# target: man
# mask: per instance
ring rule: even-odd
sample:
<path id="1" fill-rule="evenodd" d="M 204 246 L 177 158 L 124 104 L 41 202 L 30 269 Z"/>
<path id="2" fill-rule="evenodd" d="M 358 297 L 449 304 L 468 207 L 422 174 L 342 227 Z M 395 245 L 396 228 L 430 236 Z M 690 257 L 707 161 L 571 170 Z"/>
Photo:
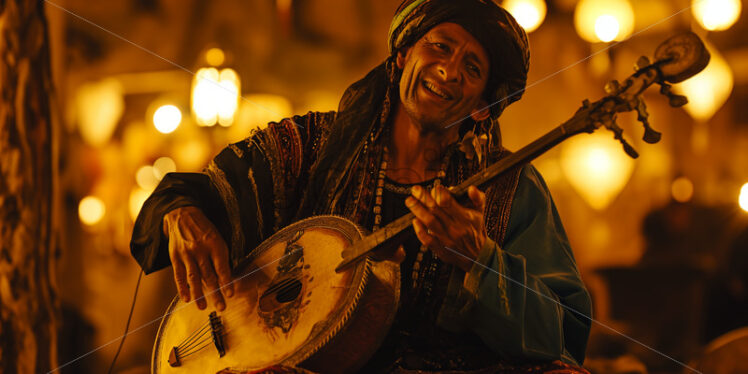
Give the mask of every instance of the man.
<path id="1" fill-rule="evenodd" d="M 508 153 L 501 146 L 497 118 L 509 103 L 518 100 L 526 82 L 529 57 L 526 34 L 509 14 L 490 0 L 405 0 L 397 10 L 389 34 L 390 57 L 344 93 L 338 112 L 311 113 L 278 122 L 223 150 L 201 174 L 174 173 L 167 176 L 146 203 L 137 220 L 131 245 L 132 253 L 147 273 L 172 264 L 180 298 L 205 309 L 208 302 L 221 311 L 232 292 L 229 268 L 271 233 L 301 218 L 319 214 L 339 214 L 373 231 L 407 212 L 414 212 L 413 235 L 403 243 L 401 307 L 385 342 L 363 370 L 369 372 L 449 371 L 466 372 L 510 372 L 514 370 L 579 372 L 589 332 L 590 298 L 582 283 L 561 223 L 545 184 L 532 166 L 527 165 L 504 174 L 483 193 L 472 186 L 467 204 L 458 204 L 442 185 L 455 185 Z"/>

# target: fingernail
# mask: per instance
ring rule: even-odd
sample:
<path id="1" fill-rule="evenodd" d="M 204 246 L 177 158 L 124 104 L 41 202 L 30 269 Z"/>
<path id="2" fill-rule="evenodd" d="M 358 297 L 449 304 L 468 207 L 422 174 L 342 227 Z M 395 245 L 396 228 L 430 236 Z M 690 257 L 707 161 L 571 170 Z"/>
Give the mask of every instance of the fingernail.
<path id="1" fill-rule="evenodd" d="M 223 311 L 225 309 L 225 305 L 224 302 L 220 301 L 216 303 L 216 309 L 219 311 Z"/>
<path id="2" fill-rule="evenodd" d="M 413 206 L 415 202 L 414 198 L 410 197 L 408 197 L 407 199 L 406 197 L 405 204 L 408 208 L 409 207 Z"/>
<path id="3" fill-rule="evenodd" d="M 420 197 L 422 191 L 420 186 L 413 186 L 411 190 L 412 190 L 412 194 L 416 197 Z"/>

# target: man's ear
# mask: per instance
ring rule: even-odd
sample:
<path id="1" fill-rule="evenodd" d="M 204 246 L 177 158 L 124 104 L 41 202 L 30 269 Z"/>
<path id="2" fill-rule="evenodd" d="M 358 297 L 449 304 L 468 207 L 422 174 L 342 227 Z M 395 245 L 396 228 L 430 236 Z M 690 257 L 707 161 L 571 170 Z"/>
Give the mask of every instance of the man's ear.
<path id="1" fill-rule="evenodd" d="M 485 100 L 481 99 L 477 106 L 471 114 L 471 117 L 474 121 L 479 122 L 487 119 L 490 115 L 490 108 L 488 104 Z"/>
<path id="2" fill-rule="evenodd" d="M 408 49 L 401 49 L 397 52 L 396 61 L 396 66 L 401 70 L 403 69 L 405 64 L 405 60 Z"/>

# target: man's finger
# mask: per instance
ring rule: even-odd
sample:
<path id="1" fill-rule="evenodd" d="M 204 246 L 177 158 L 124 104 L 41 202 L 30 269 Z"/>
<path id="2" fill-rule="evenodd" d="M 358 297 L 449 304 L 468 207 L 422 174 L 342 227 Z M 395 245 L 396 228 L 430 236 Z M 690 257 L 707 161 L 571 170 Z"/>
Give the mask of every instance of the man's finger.
<path id="1" fill-rule="evenodd" d="M 474 206 L 482 213 L 485 209 L 485 193 L 481 191 L 475 186 L 470 186 L 468 189 L 468 194 Z"/>
<path id="2" fill-rule="evenodd" d="M 187 282 L 186 273 L 185 267 L 181 259 L 177 259 L 176 261 L 172 260 L 172 264 L 174 275 L 175 283 L 180 299 L 185 302 L 190 302 L 190 293 L 189 286 Z"/>
<path id="3" fill-rule="evenodd" d="M 200 268 L 201 277 L 203 282 L 207 288 L 206 296 L 219 312 L 225 310 L 225 303 L 222 296 L 218 280 L 211 258 L 206 255 L 204 255 L 196 260 Z"/>
<path id="4" fill-rule="evenodd" d="M 405 203 L 406 205 L 416 217 L 418 219 L 429 229 L 435 232 L 443 232 L 445 231 L 441 221 L 419 200 L 411 196 L 411 197 L 406 198 Z"/>
<path id="5" fill-rule="evenodd" d="M 190 289 L 192 297 L 198 308 L 202 310 L 206 308 L 206 302 L 203 296 L 201 276 L 200 275 L 200 270 L 194 259 L 189 255 L 183 255 L 183 258 L 187 274 L 187 279 Z"/>
<path id="6" fill-rule="evenodd" d="M 222 239 L 219 239 L 218 250 L 214 250 L 212 253 L 212 260 L 220 282 L 221 292 L 225 294 L 228 297 L 232 297 L 234 293 L 230 268 L 228 262 L 228 249 L 225 243 Z"/>

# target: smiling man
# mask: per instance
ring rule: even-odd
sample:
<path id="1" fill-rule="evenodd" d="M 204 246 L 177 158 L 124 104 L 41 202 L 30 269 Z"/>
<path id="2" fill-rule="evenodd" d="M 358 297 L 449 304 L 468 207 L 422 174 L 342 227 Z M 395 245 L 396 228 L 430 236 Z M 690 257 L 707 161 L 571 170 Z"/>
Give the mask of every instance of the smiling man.
<path id="1" fill-rule="evenodd" d="M 169 173 L 143 207 L 136 223 L 131 244 L 132 254 L 148 273 L 172 264 L 180 299 L 194 300 L 201 310 L 209 303 L 219 311 L 225 309 L 224 297 L 232 297 L 231 285 L 211 293 L 231 281 L 230 268 L 252 248 L 279 229 L 302 218 L 320 214 L 339 214 L 373 231 L 404 214 L 414 212 L 413 233 L 403 242 L 401 301 L 396 320 L 380 349 L 362 370 L 366 372 L 459 372 L 490 373 L 539 372 L 580 373 L 590 326 L 590 301 L 547 187 L 535 169 L 529 164 L 508 172 L 483 191 L 471 186 L 468 204 L 460 205 L 443 186 L 456 185 L 509 153 L 501 145 L 498 118 L 507 105 L 519 99 L 526 82 L 529 59 L 527 36 L 510 15 L 491 0 L 407 0 L 398 8 L 389 33 L 390 57 L 344 93 L 338 112 L 311 113 L 275 123 L 224 149 L 202 173 Z"/>

